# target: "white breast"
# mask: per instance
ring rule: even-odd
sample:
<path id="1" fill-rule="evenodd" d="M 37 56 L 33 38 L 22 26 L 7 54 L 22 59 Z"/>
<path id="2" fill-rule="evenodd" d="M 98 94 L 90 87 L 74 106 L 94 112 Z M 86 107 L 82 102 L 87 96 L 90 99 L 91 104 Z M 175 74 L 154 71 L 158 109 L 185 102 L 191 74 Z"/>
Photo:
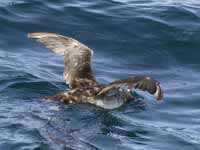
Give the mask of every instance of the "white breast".
<path id="1" fill-rule="evenodd" d="M 119 107 L 124 104 L 124 101 L 121 99 L 109 99 L 111 100 L 107 99 L 106 100 L 104 99 L 97 99 L 95 103 L 95 105 L 96 105 L 105 109 L 114 109 Z"/>
<path id="2" fill-rule="evenodd" d="M 114 109 L 119 107 L 123 105 L 127 100 L 126 101 L 126 96 L 124 95 L 128 94 L 132 94 L 129 92 L 131 91 L 127 89 L 123 89 L 119 88 L 121 89 L 114 89 L 112 90 L 105 96 L 97 98 L 93 104 L 94 104 L 105 109 Z"/>

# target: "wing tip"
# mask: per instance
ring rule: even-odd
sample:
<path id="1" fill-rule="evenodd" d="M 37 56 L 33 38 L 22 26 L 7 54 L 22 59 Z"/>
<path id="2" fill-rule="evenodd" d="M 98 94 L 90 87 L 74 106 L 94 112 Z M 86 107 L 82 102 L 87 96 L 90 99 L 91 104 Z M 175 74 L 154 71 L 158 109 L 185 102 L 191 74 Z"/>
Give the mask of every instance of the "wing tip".
<path id="1" fill-rule="evenodd" d="M 65 49 L 61 48 L 63 49 L 57 48 L 52 48 L 49 46 L 47 46 L 49 45 L 44 43 L 47 41 L 49 40 L 47 39 L 59 37 L 60 36 L 61 38 L 61 35 L 53 34 L 55 33 L 40 32 L 29 32 L 31 33 L 27 33 L 27 37 L 29 38 L 36 39 L 36 41 L 37 41 L 43 43 L 46 47 L 50 49 L 54 52 L 59 55 L 64 55 L 64 54 Z M 42 39 L 46 39 L 47 40 L 42 42 Z"/>
<path id="2" fill-rule="evenodd" d="M 27 37 L 30 38 L 39 38 L 50 37 L 54 37 L 59 36 L 53 33 L 39 32 L 29 32 L 28 34 L 27 32 Z"/>
<path id="3" fill-rule="evenodd" d="M 155 96 L 157 101 L 163 101 L 163 92 L 160 85 L 158 83 L 156 86 L 156 92 L 154 93 L 154 97 Z"/>
<path id="4" fill-rule="evenodd" d="M 30 38 L 40 38 L 44 37 L 44 34 L 43 33 L 35 32 L 29 32 L 31 33 L 27 33 L 27 37 Z M 43 35 L 43 36 L 42 37 L 42 35 Z"/>
<path id="5" fill-rule="evenodd" d="M 30 38 L 32 38 L 32 33 L 27 33 L 27 37 Z"/>

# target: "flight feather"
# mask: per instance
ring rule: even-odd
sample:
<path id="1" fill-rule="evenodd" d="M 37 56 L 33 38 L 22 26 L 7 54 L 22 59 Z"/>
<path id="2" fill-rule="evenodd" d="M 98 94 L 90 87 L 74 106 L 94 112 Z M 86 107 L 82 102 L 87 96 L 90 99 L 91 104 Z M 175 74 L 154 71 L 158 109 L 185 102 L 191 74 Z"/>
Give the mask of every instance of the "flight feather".
<path id="1" fill-rule="evenodd" d="M 78 86 L 80 82 L 82 83 L 87 82 L 91 82 L 95 83 L 96 81 L 92 71 L 91 65 L 91 61 L 93 52 L 90 48 L 76 40 L 72 38 L 56 34 L 51 33 L 35 32 L 33 33 L 28 33 L 28 37 L 36 39 L 39 42 L 45 45 L 47 48 L 60 55 L 64 55 L 64 78 L 71 88 Z"/>

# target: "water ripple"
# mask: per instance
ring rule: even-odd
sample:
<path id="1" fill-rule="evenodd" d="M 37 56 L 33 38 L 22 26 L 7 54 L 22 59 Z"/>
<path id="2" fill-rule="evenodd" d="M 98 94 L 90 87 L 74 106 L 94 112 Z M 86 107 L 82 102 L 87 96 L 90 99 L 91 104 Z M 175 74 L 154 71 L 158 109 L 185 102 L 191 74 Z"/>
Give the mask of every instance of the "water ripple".
<path id="1" fill-rule="evenodd" d="M 0 1 L 0 65 L 0 123 L 0 149 L 78 149 L 82 150 L 89 149 L 101 150 L 106 149 L 125 149 L 129 150 L 148 149 L 174 149 L 179 150 L 200 149 L 199 124 L 199 107 L 200 103 L 199 84 L 200 64 L 199 60 L 200 38 L 199 33 L 200 25 L 199 0 L 193 0 L 164 0 L 160 1 L 154 0 L 99 0 L 95 1 L 71 0 L 66 1 L 62 0 L 55 1 L 51 0 L 16 0 Z M 97 79 L 102 82 L 106 83 L 135 74 L 144 74 L 153 76 L 160 81 L 165 93 L 164 104 L 157 104 L 150 95 L 143 93 L 137 97 L 137 101 L 131 102 L 116 110 L 106 111 L 91 105 L 74 105 L 65 106 L 59 103 L 40 100 L 43 96 L 55 94 L 68 88 L 63 78 L 63 57 L 58 57 L 43 46 L 27 38 L 27 33 L 36 31 L 53 32 L 73 37 L 83 42 L 94 50 L 93 68 Z"/>

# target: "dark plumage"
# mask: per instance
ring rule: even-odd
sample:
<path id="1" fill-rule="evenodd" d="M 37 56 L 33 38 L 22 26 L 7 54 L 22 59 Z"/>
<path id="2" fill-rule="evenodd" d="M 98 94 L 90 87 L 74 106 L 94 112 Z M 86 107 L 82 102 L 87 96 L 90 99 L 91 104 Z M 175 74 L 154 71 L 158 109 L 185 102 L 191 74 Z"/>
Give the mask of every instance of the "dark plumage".
<path id="1" fill-rule="evenodd" d="M 107 85 L 104 85 L 97 82 L 93 74 L 91 66 L 91 58 L 94 52 L 90 48 L 76 40 L 68 37 L 51 33 L 44 33 L 37 32 L 33 33 L 29 33 L 27 37 L 37 39 L 37 41 L 43 43 L 46 47 L 50 49 L 54 52 L 60 55 L 64 55 L 64 78 L 67 84 L 69 85 L 70 89 L 61 93 L 59 93 L 53 96 L 48 96 L 45 98 L 49 99 L 58 100 L 68 104 L 71 103 L 90 103 L 104 108 L 111 109 L 115 108 L 120 106 L 128 100 L 134 99 L 130 89 L 140 89 L 144 91 L 148 91 L 151 94 L 155 95 L 157 100 L 161 100 L 163 97 L 163 93 L 160 86 L 159 82 L 150 77 L 146 76 L 133 76 L 126 79 L 113 82 Z"/>

